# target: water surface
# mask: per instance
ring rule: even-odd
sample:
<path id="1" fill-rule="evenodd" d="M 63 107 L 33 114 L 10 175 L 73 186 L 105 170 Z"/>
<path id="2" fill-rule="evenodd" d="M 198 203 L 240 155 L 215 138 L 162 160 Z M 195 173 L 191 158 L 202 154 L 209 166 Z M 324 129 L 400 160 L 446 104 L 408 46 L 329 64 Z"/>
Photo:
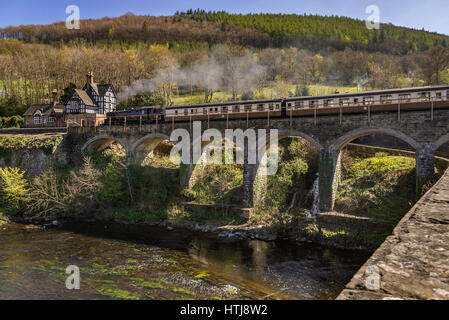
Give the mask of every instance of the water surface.
<path id="1" fill-rule="evenodd" d="M 255 240 L 220 239 L 207 234 L 179 229 L 168 231 L 163 228 L 105 223 L 73 223 L 50 229 L 11 223 L 0 228 L 0 299 L 218 299 L 334 299 L 370 255 L 364 252 L 334 249 L 322 246 L 289 242 L 266 242 Z M 69 264 L 80 267 L 81 279 L 81 290 L 69 290 L 65 288 L 66 268 Z"/>

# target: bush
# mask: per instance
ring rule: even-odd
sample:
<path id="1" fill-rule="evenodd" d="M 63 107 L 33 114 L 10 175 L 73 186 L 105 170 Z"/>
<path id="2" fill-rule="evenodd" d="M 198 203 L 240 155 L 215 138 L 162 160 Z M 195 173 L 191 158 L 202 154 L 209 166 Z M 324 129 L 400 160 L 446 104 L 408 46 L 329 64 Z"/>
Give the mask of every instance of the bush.
<path id="1" fill-rule="evenodd" d="M 111 163 L 109 163 L 104 171 L 102 178 L 102 187 L 100 190 L 100 198 L 104 203 L 115 204 L 123 199 L 124 194 L 123 193 L 123 176 L 115 165 Z"/>
<path id="2" fill-rule="evenodd" d="M 25 177 L 25 172 L 24 172 L 17 168 L 0 168 L 0 186 L 1 198 L 8 211 L 16 211 L 21 208 L 22 204 L 27 201 L 28 197 L 27 196 L 29 190 L 28 187 L 28 183 Z"/>

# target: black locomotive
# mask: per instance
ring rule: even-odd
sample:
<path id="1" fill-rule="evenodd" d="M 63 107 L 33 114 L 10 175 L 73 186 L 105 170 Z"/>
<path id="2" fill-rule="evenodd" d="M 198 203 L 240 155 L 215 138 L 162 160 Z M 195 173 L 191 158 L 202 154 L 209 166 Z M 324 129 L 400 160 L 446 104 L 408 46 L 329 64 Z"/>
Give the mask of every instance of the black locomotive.
<path id="1" fill-rule="evenodd" d="M 165 115 L 163 111 L 160 107 L 152 106 L 146 106 L 138 108 L 133 108 L 121 111 L 116 111 L 107 113 L 107 117 L 112 125 L 123 125 L 126 120 L 126 124 L 151 124 L 157 122 L 164 122 L 165 118 Z"/>

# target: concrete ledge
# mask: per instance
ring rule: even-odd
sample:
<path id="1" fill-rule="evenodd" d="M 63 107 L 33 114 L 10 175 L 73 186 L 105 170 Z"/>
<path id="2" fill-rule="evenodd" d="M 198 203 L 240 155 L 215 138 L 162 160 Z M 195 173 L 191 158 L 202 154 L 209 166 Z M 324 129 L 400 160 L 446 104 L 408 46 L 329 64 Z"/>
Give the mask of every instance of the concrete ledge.
<path id="1" fill-rule="evenodd" d="M 382 245 L 361 268 L 338 297 L 337 300 L 421 299 L 438 300 L 449 300 L 449 170 L 447 170 L 442 177 L 405 216 Z M 377 267 L 380 273 L 380 286 L 377 290 L 367 288 L 366 284 L 369 283 L 371 273 L 366 272 L 371 265 Z"/>

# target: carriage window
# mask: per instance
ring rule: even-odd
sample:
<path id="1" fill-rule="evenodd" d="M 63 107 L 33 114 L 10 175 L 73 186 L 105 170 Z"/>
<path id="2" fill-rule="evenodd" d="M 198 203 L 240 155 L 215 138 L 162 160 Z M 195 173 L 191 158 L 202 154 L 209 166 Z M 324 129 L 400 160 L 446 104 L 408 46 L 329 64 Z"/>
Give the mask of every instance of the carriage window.
<path id="1" fill-rule="evenodd" d="M 339 105 L 342 106 L 348 106 L 349 104 L 349 98 L 341 98 L 343 99 L 339 99 Z"/>
<path id="2" fill-rule="evenodd" d="M 380 99 L 381 103 L 386 104 L 392 103 L 392 95 L 383 95 L 379 97 L 381 98 Z"/>
<path id="3" fill-rule="evenodd" d="M 441 100 L 442 98 L 442 92 L 436 92 L 436 98 L 437 100 Z"/>
<path id="4" fill-rule="evenodd" d="M 274 110 L 274 104 L 269 104 L 269 110 L 272 111 Z"/>
<path id="5" fill-rule="evenodd" d="M 290 109 L 288 110 L 292 109 L 292 104 L 290 103 L 287 104 L 287 109 Z"/>
<path id="6" fill-rule="evenodd" d="M 400 94 L 399 97 L 399 101 L 402 102 L 410 102 L 411 100 L 411 95 L 409 94 Z"/>
<path id="7" fill-rule="evenodd" d="M 280 105 L 278 104 L 276 104 L 276 109 L 279 110 L 280 109 Z"/>
<path id="8" fill-rule="evenodd" d="M 218 108 L 215 108 L 215 112 L 218 112 Z"/>
<path id="9" fill-rule="evenodd" d="M 326 99 L 328 100 L 324 100 L 324 105 L 325 107 L 332 106 L 333 102 L 332 104 L 333 100 L 331 99 Z"/>
<path id="10" fill-rule="evenodd" d="M 252 105 L 245 105 L 244 110 L 245 108 L 245 112 L 249 112 L 252 111 Z"/>
<path id="11" fill-rule="evenodd" d="M 184 109 L 184 114 L 187 115 L 188 115 L 188 109 Z"/>
<path id="12" fill-rule="evenodd" d="M 430 97 L 430 92 L 419 92 L 418 95 L 418 99 L 421 101 L 428 101 Z"/>
<path id="13" fill-rule="evenodd" d="M 374 97 L 372 96 L 367 96 L 369 97 L 364 97 L 363 99 L 363 103 L 369 105 L 373 104 L 374 100 Z"/>
<path id="14" fill-rule="evenodd" d="M 318 101 L 316 100 L 311 100 L 309 103 L 309 107 L 311 108 L 318 107 Z"/>
<path id="15" fill-rule="evenodd" d="M 240 112 L 240 106 L 233 106 L 233 112 Z"/>
<path id="16" fill-rule="evenodd" d="M 226 107 L 222 107 L 221 113 L 222 112 L 223 113 L 227 113 L 228 112 L 228 108 Z"/>
<path id="17" fill-rule="evenodd" d="M 263 104 L 259 104 L 257 108 L 258 111 L 263 111 L 264 109 L 264 105 Z"/>
<path id="18" fill-rule="evenodd" d="M 207 108 L 203 108 L 203 114 L 207 114 Z"/>
<path id="19" fill-rule="evenodd" d="M 175 115 L 179 114 L 178 113 L 178 110 L 175 110 Z"/>
<path id="20" fill-rule="evenodd" d="M 358 104 L 359 103 L 359 99 L 357 98 L 354 99 L 354 104 Z"/>
<path id="21" fill-rule="evenodd" d="M 191 113 L 194 114 L 198 113 L 197 112 L 197 109 L 191 109 Z"/>
<path id="22" fill-rule="evenodd" d="M 304 101 L 296 101 L 295 104 L 296 109 L 298 109 L 304 106 Z"/>

